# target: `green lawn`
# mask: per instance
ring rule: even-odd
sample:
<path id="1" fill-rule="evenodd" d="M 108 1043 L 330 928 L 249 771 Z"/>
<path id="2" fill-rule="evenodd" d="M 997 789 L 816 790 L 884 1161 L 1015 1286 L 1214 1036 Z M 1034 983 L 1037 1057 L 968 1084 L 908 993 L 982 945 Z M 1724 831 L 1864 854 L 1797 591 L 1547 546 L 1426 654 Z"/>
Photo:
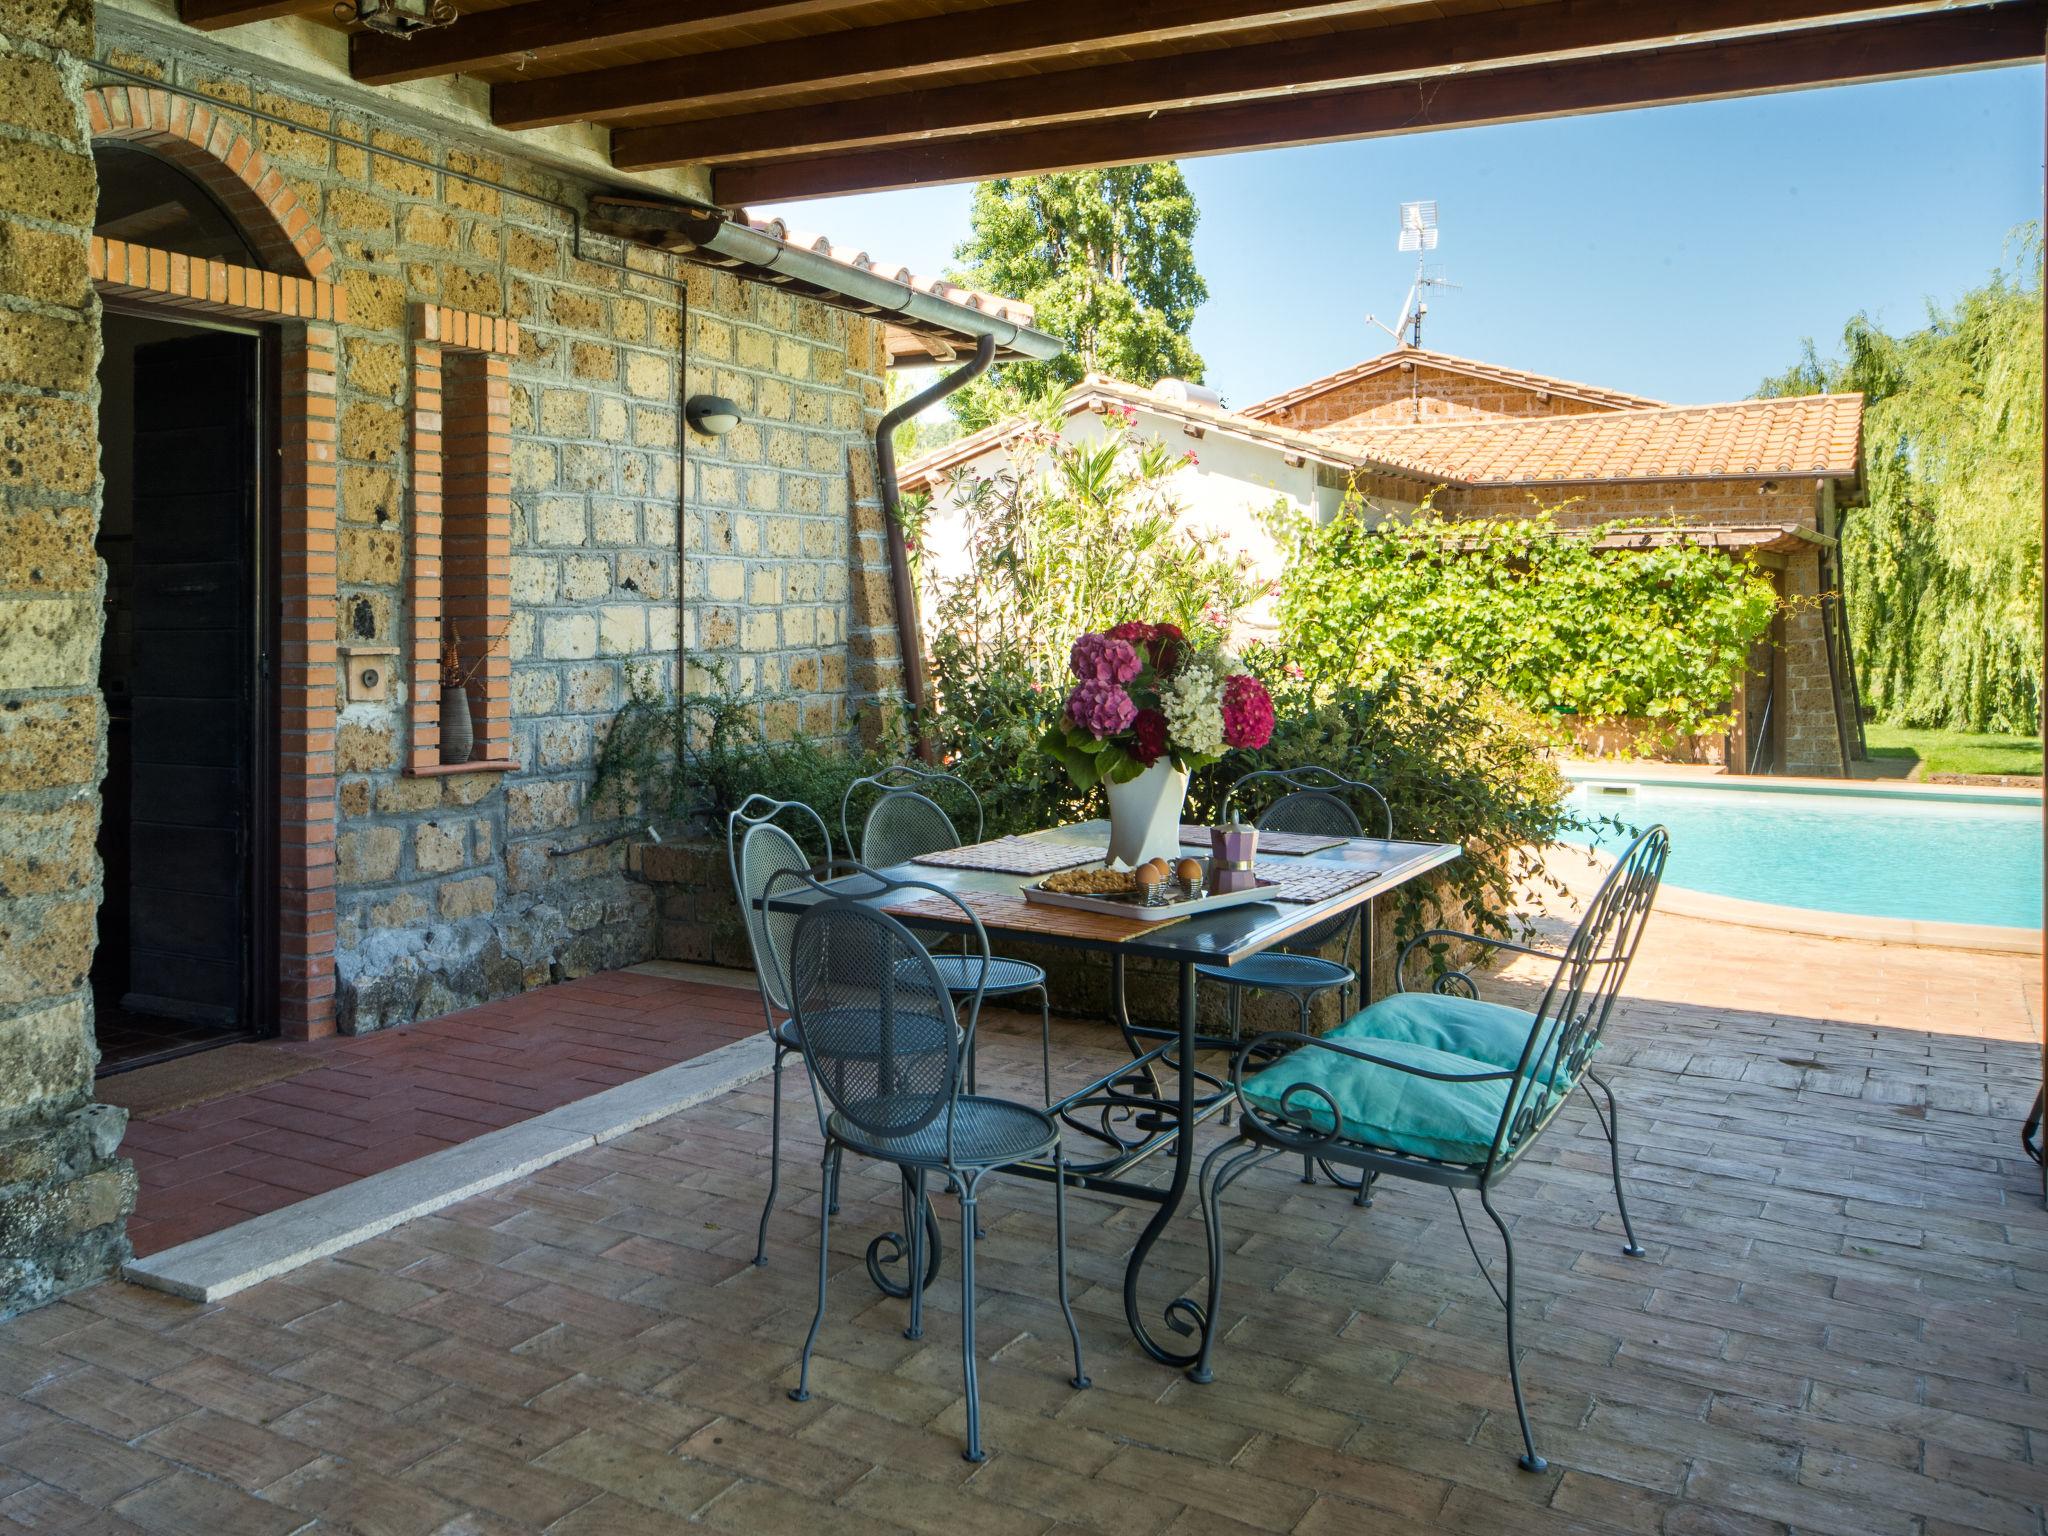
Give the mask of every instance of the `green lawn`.
<path id="1" fill-rule="evenodd" d="M 1994 775 L 2041 774 L 2044 768 L 2041 738 L 1947 730 L 1917 729 L 1868 722 L 1864 729 L 1870 757 L 1920 761 L 1919 776 L 1940 773 Z"/>

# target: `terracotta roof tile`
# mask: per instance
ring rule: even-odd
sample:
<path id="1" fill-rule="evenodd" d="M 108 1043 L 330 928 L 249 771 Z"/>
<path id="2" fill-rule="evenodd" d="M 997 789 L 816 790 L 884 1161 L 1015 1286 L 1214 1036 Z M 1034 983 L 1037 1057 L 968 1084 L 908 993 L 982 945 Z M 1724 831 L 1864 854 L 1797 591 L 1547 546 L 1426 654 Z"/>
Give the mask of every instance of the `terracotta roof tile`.
<path id="1" fill-rule="evenodd" d="M 1863 397 L 1857 393 L 1547 417 L 1496 418 L 1412 425 L 1360 425 L 1331 432 L 1372 459 L 1400 472 L 1462 485 L 1562 484 L 1622 480 L 1670 480 L 1808 475 L 1854 480 L 1860 472 Z"/>
<path id="2" fill-rule="evenodd" d="M 1201 402 L 1175 398 L 1146 388 L 1092 374 L 1066 394 L 1061 406 L 1066 417 L 1111 406 L 1130 406 L 1202 429 L 1270 446 L 1288 454 L 1349 470 L 1381 467 L 1355 444 L 1327 434 L 1306 432 L 1250 418 Z M 998 422 L 935 449 L 900 468 L 897 483 L 904 489 L 927 489 L 957 469 L 1022 433 L 1031 424 L 1029 417 L 1017 416 Z"/>
<path id="3" fill-rule="evenodd" d="M 943 279 L 921 275 L 903 267 L 876 261 L 864 250 L 835 245 L 827 236 L 791 229 L 783 219 L 759 219 L 748 216 L 746 222 L 754 230 L 853 268 L 874 273 L 940 298 L 1021 325 L 1032 325 L 1036 308 L 1027 302 L 953 284 Z"/>
<path id="4" fill-rule="evenodd" d="M 1240 413 L 1255 418 L 1269 418 L 1296 404 L 1379 373 L 1411 363 L 1553 394 L 1616 410 L 1657 408 L 1666 402 L 1425 349 L 1402 346 L 1249 406 Z"/>

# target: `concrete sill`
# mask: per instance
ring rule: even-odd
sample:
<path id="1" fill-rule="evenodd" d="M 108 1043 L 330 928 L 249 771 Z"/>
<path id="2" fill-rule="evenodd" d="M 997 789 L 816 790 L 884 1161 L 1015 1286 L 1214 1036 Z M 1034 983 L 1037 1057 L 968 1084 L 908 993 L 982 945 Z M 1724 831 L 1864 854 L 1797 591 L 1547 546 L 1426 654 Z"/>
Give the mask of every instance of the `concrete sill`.
<path id="1" fill-rule="evenodd" d="M 404 770 L 404 777 L 435 777 L 478 772 L 493 772 L 502 773 L 519 771 L 520 764 L 512 760 L 473 760 L 468 762 L 409 767 Z"/>

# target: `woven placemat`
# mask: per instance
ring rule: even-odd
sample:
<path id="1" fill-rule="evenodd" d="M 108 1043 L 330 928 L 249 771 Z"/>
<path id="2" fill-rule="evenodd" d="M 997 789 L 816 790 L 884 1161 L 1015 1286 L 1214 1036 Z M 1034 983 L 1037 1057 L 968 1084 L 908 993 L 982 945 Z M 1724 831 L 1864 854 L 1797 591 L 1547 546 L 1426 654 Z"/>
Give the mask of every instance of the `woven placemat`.
<path id="1" fill-rule="evenodd" d="M 1332 898 L 1379 878 L 1384 871 L 1332 863 L 1256 861 L 1253 868 L 1259 879 L 1277 881 L 1280 887 L 1273 897 L 1277 901 L 1299 904 L 1312 904 Z"/>
<path id="2" fill-rule="evenodd" d="M 1074 844 L 1050 842 L 1012 835 L 958 848 L 941 850 L 917 856 L 913 862 L 928 866 L 1022 875 L 1046 874 L 1103 860 L 1106 850 Z"/>
<path id="3" fill-rule="evenodd" d="M 1009 931 L 1108 942 L 1123 942 L 1145 933 L 1159 931 L 1183 919 L 1175 917 L 1151 922 L 1026 901 L 1021 897 L 999 892 L 958 892 L 960 899 L 985 925 Z M 962 926 L 958 907 L 944 897 L 928 896 L 884 906 L 883 910 L 902 919 L 941 922 L 957 928 Z"/>
<path id="4" fill-rule="evenodd" d="M 1259 834 L 1257 848 L 1259 852 L 1286 855 L 1310 854 L 1338 846 L 1350 840 L 1346 836 L 1301 834 L 1262 830 Z M 1210 827 L 1183 824 L 1180 828 L 1180 844 L 1210 848 Z"/>

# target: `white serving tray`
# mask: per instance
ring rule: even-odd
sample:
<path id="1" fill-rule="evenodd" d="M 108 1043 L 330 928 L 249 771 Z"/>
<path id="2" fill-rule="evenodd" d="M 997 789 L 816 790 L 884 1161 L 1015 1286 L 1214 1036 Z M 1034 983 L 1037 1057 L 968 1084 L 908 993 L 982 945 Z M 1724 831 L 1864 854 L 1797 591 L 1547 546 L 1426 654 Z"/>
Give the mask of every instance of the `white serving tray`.
<path id="1" fill-rule="evenodd" d="M 1262 880 L 1257 885 L 1244 890 L 1189 899 L 1177 896 L 1157 905 L 1149 905 L 1136 895 L 1087 895 L 1044 890 L 1038 881 L 1024 886 L 1023 895 L 1028 902 L 1098 913 L 1149 923 L 1178 919 L 1248 903 L 1273 900 L 1280 887 L 1279 882 Z"/>

